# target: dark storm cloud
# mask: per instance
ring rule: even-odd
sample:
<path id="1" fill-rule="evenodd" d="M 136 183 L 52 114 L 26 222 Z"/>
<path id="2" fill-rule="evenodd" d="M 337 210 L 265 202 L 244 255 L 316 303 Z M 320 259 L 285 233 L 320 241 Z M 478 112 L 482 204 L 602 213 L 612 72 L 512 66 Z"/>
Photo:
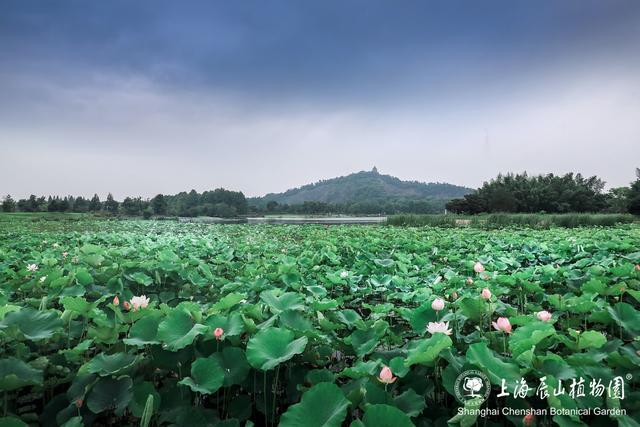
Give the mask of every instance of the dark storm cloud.
<path id="1" fill-rule="evenodd" d="M 0 139 L 3 151 L 0 191 L 19 193 L 114 191 L 122 196 L 222 185 L 258 194 L 377 165 L 387 172 L 419 180 L 445 180 L 476 186 L 499 171 L 528 169 L 537 172 L 577 170 L 599 174 L 616 186 L 631 178 L 637 137 L 638 73 L 640 50 L 640 3 L 633 1 L 427 1 L 324 1 L 320 2 L 270 1 L 217 2 L 211 1 L 4 1 L 0 5 Z M 96 161 L 112 159 L 136 171 L 105 170 L 96 176 Z M 619 165 L 602 165 L 599 151 L 607 144 L 609 154 L 618 150 Z M 539 156 L 526 155 L 532 143 L 555 150 Z M 62 166 L 53 179 L 45 161 L 54 158 Z M 276 176 L 270 173 L 273 167 L 288 171 Z M 74 179 L 79 173 L 89 177 L 81 181 Z"/>

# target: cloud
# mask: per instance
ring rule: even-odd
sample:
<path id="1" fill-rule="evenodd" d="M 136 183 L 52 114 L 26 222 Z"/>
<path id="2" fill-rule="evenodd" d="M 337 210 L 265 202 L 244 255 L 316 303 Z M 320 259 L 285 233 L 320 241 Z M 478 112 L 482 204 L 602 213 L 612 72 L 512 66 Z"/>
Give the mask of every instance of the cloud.
<path id="1" fill-rule="evenodd" d="M 640 28 L 634 22 L 640 12 L 637 2 L 595 3 L 554 2 L 548 7 L 527 3 L 497 2 L 481 7 L 474 2 L 418 3 L 403 9 L 368 2 L 326 3 L 307 6 L 288 2 L 232 6 L 225 3 L 195 3 L 190 9 L 168 4 L 116 2 L 103 3 L 71 3 L 57 9 L 11 1 L 0 6 L 0 50 L 9 53 L 0 58 L 0 148 L 0 191 L 22 197 L 31 194 L 105 194 L 111 190 L 117 197 L 209 189 L 221 186 L 254 195 L 285 190 L 308 182 L 378 166 L 381 171 L 406 179 L 445 181 L 475 187 L 500 172 L 527 170 L 531 173 L 578 171 L 603 177 L 612 187 L 630 182 L 638 155 L 640 79 L 637 75 Z"/>

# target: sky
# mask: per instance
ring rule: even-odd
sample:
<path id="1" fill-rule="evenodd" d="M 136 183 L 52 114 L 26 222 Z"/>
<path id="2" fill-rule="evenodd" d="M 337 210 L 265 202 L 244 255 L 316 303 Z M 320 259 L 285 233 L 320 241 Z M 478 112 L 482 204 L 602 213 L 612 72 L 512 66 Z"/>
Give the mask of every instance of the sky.
<path id="1" fill-rule="evenodd" d="M 0 193 L 14 196 L 114 194 L 116 199 L 225 187 L 254 197 L 373 167 L 402 179 L 459 184 L 475 188 L 501 172 L 555 173 L 580 172 L 585 176 L 598 175 L 611 187 L 628 185 L 640 163 L 640 2 L 633 0 L 378 1 L 374 0 L 273 1 L 66 1 L 4 0 L 0 2 Z"/>

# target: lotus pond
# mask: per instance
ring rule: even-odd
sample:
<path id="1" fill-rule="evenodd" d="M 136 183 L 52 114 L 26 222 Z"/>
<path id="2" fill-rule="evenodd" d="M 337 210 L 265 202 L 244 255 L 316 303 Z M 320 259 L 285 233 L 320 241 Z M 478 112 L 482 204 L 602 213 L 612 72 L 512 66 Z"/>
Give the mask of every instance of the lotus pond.
<path id="1" fill-rule="evenodd" d="M 0 426 L 125 426 L 129 425 L 226 426 L 409 426 L 484 425 L 637 426 L 640 418 L 640 226 L 631 224 L 608 228 L 480 230 L 376 226 L 214 225 L 143 221 L 30 221 L 18 219 L 0 223 Z M 461 382 L 466 372 L 478 372 Z"/>

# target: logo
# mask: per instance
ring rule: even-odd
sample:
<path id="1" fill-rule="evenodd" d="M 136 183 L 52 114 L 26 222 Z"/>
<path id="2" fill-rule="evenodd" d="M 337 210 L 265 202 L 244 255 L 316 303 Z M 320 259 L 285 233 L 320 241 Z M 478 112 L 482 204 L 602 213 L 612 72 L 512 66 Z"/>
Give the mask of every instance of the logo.
<path id="1" fill-rule="evenodd" d="M 480 398 L 479 404 L 483 403 L 489 397 L 491 386 L 488 377 L 483 372 L 476 370 L 468 370 L 461 373 L 456 379 L 454 386 L 455 395 L 458 401 L 463 404 L 470 400 Z"/>

